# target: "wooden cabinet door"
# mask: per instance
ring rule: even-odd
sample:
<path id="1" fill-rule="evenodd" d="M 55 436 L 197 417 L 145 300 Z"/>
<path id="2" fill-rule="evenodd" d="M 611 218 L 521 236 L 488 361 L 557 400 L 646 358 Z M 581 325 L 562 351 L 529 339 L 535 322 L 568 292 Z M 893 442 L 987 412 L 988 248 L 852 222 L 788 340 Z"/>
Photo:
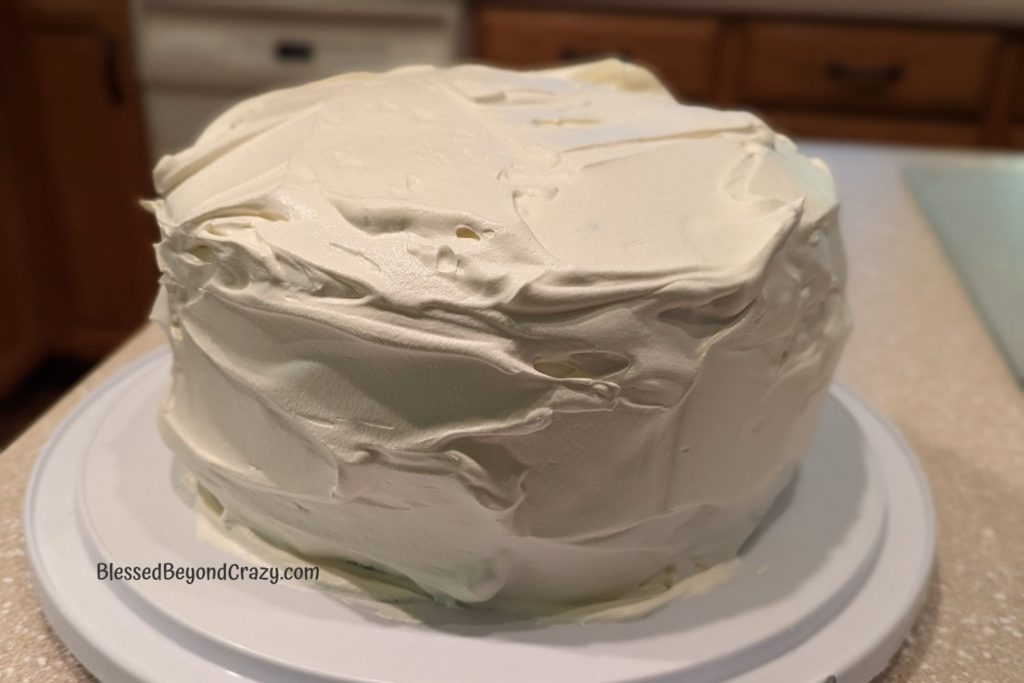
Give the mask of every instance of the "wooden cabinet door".
<path id="1" fill-rule="evenodd" d="M 140 110 L 125 62 L 128 44 L 101 30 L 59 30 L 35 29 L 29 39 L 30 61 L 34 67 L 40 107 L 41 148 L 51 177 L 53 229 L 36 239 L 45 240 L 47 253 L 54 254 L 51 267 L 62 269 L 67 288 L 57 323 L 62 331 L 52 343 L 54 350 L 80 356 L 95 356 L 106 352 L 144 320 L 155 293 L 157 279 L 152 248 L 157 235 L 152 218 L 141 210 L 137 202 L 150 194 Z"/>
<path id="2" fill-rule="evenodd" d="M 740 96 L 742 101 L 761 106 L 868 113 L 896 112 L 932 116 L 975 116 L 984 109 L 1001 37 L 996 31 L 902 28 L 791 21 L 750 21 L 745 30 L 744 55 L 740 77 Z"/>
<path id="3" fill-rule="evenodd" d="M 1014 81 L 1011 87 L 1012 93 L 1011 114 L 1013 118 L 1019 122 L 1024 120 L 1024 40 L 1019 40 L 1012 46 L 1015 52 L 1016 62 L 1014 72 Z"/>
<path id="4" fill-rule="evenodd" d="M 30 259 L 25 238 L 26 225 L 15 187 L 15 164 L 10 142 L 10 130 L 4 111 L 0 108 L 0 396 L 4 395 L 32 368 L 43 350 L 40 326 L 35 314 L 35 293 L 31 277 Z"/>
<path id="5" fill-rule="evenodd" d="M 1017 149 L 1024 149 L 1024 125 L 1016 125 L 1011 129 L 1010 138 L 1010 142 L 1011 146 Z"/>
<path id="6" fill-rule="evenodd" d="M 714 85 L 717 53 L 720 29 L 718 20 L 712 18 L 576 11 L 558 11 L 484 6 L 477 10 L 475 26 L 476 56 L 489 63 L 520 68 L 535 68 L 608 56 L 617 56 L 637 62 L 654 70 L 677 95 L 689 98 L 709 99 Z"/>

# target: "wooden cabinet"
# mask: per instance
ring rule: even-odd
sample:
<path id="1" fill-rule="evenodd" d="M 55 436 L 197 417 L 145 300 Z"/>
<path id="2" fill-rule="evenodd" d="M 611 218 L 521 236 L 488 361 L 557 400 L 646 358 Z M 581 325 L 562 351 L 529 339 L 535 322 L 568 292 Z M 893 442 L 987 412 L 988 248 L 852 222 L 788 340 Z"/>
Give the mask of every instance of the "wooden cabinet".
<path id="1" fill-rule="evenodd" d="M 27 227 L 16 187 L 16 171 L 10 135 L 11 131 L 10 123 L 0 108 L 0 294 L 0 389 L 0 396 L 14 386 L 31 368 L 41 354 L 41 327 L 33 301 L 34 286 L 32 279 L 31 258 L 26 239 Z"/>
<path id="2" fill-rule="evenodd" d="M 0 320 L 0 394 L 46 353 L 94 359 L 106 353 L 143 322 L 155 292 L 157 276 L 151 246 L 157 235 L 152 219 L 138 207 L 138 200 L 151 195 L 138 95 L 133 79 L 126 4 L 110 0 L 13 0 L 0 3 Z"/>
<path id="3" fill-rule="evenodd" d="M 151 194 L 146 182 L 145 151 L 138 110 L 128 100 L 116 39 L 102 31 L 38 31 L 30 36 L 30 57 L 34 66 L 40 106 L 40 142 L 51 177 L 54 230 L 48 237 L 69 284 L 61 305 L 67 331 L 53 342 L 59 352 L 90 355 L 103 353 L 141 323 L 155 293 L 156 274 L 151 246 L 157 236 L 152 218 L 141 210 L 137 201 Z"/>
<path id="4" fill-rule="evenodd" d="M 999 43 L 999 35 L 984 31 L 902 28 L 797 22 L 765 21 L 748 23 L 744 31 L 744 54 L 739 82 L 739 99 L 757 105 L 857 112 L 920 114 L 928 117 L 975 115 L 983 110 Z"/>
<path id="5" fill-rule="evenodd" d="M 13 6 L 0 1 L 0 398 L 29 372 L 42 355 L 44 343 L 30 241 L 31 226 L 26 217 L 26 203 L 32 199 L 22 191 L 41 177 L 32 146 L 24 135 L 29 117 L 20 105 L 18 96 L 27 77 L 17 63 L 22 47 L 15 27 Z"/>
<path id="6" fill-rule="evenodd" d="M 475 4 L 475 51 L 481 61 L 518 67 L 551 65 L 603 54 L 617 54 L 651 67 L 684 99 L 723 107 L 753 109 L 783 131 L 795 135 L 931 145 L 1004 146 L 1011 144 L 1011 117 L 1024 124 L 1024 51 L 1017 69 L 1006 68 L 1014 35 L 998 27 L 980 28 L 917 26 L 905 21 L 888 25 L 877 22 L 763 18 L 734 12 L 717 17 L 709 5 L 700 12 L 667 3 L 645 3 L 646 11 L 616 0 L 594 2 L 562 0 L 551 5 L 503 0 L 481 0 Z M 1021 83 L 1011 98 L 1009 81 L 1016 71 Z"/>
<path id="7" fill-rule="evenodd" d="M 790 135 L 808 137 L 840 138 L 859 141 L 934 146 L 973 146 L 983 143 L 982 132 L 977 125 L 969 123 L 867 116 L 854 114 L 824 114 L 816 112 L 777 110 L 760 111 L 762 117 L 773 127 Z"/>
<path id="8" fill-rule="evenodd" d="M 479 57 L 491 63 L 522 67 L 546 66 L 565 61 L 577 61 L 605 56 L 616 56 L 648 65 L 679 97 L 710 98 L 714 84 L 720 22 L 706 18 L 678 18 L 640 15 L 626 18 L 614 13 L 584 13 L 496 7 L 481 7 L 476 16 L 476 41 Z"/>
<path id="9" fill-rule="evenodd" d="M 1012 88 L 1012 103 L 1011 108 L 1013 118 L 1024 121 L 1024 41 L 1019 41 L 1014 45 L 1015 55 L 1014 64 L 1012 69 L 1014 82 Z"/>

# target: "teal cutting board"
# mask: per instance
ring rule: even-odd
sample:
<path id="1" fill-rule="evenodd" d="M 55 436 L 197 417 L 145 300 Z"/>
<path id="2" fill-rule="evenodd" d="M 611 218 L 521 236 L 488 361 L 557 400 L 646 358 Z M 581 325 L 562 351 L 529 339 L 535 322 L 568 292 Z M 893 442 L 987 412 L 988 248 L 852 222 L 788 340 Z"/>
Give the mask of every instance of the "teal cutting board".
<path id="1" fill-rule="evenodd" d="M 1024 386 L 1024 158 L 1005 157 L 982 163 L 921 164 L 907 167 L 906 178 L 911 190 L 997 344 L 1001 349 L 1019 382 Z"/>

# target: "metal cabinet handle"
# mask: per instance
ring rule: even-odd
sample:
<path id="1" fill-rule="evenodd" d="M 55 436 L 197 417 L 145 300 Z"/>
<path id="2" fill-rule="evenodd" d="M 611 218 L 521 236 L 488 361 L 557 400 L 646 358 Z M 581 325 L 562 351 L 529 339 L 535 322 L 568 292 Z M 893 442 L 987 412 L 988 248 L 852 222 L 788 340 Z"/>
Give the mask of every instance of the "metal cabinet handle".
<path id="1" fill-rule="evenodd" d="M 315 52 L 313 45 L 305 41 L 295 40 L 281 40 L 275 46 L 275 55 L 279 61 L 300 62 L 308 62 L 312 60 Z"/>
<path id="2" fill-rule="evenodd" d="M 824 75 L 834 82 L 862 94 L 868 94 L 877 93 L 901 81 L 905 75 L 905 68 L 899 64 L 892 64 L 880 66 L 861 66 L 849 65 L 837 62 L 828 62 L 824 68 Z"/>

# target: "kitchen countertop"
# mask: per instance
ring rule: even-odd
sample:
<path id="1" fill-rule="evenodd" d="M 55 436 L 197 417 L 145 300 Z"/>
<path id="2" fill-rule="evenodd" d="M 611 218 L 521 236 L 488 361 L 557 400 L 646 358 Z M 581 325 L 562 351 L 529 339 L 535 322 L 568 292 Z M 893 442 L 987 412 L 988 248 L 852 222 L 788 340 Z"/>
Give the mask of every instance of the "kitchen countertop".
<path id="1" fill-rule="evenodd" d="M 836 177 L 843 201 L 842 223 L 849 260 L 849 297 L 856 325 L 838 374 L 898 425 L 918 455 L 931 483 L 938 514 L 938 561 L 925 606 L 913 634 L 880 681 L 924 683 L 993 683 L 1021 681 L 1024 661 L 1024 395 L 991 340 L 901 179 L 906 162 L 981 155 L 855 145 L 804 143 L 801 148 L 828 161 Z M 148 325 L 65 397 L 0 456 L 0 634 L 0 681 L 58 682 L 88 680 L 88 676 L 50 631 L 32 593 L 22 534 L 23 496 L 32 465 L 44 441 L 77 401 L 129 361 L 163 342 L 158 329 Z"/>

